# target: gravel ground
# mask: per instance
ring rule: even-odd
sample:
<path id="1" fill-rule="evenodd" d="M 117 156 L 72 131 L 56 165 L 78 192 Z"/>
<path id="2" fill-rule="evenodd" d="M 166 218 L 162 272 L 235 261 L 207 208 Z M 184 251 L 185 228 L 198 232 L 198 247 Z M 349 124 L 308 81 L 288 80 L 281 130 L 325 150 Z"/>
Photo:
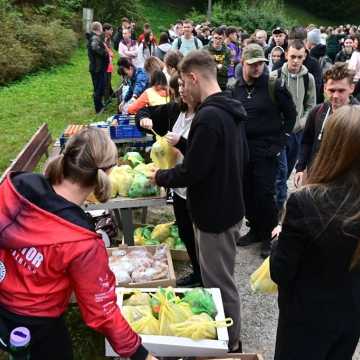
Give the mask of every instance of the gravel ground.
<path id="1" fill-rule="evenodd" d="M 258 268 L 262 262 L 260 255 L 260 244 L 250 246 L 237 248 L 235 275 L 241 299 L 242 331 L 243 351 L 249 353 L 258 353 L 262 354 L 265 360 L 269 360 L 273 359 L 274 353 L 278 313 L 277 295 L 264 295 L 252 293 L 249 283 L 249 279 L 252 272 Z M 154 208 L 149 211 L 149 223 L 158 223 L 172 220 L 172 206 L 165 206 L 167 207 Z M 175 264 L 177 276 L 181 276 L 189 271 L 189 267 L 184 264 L 179 263 Z M 357 350 L 352 360 L 360 360 L 360 346 L 359 344 Z M 290 191 L 293 190 L 291 178 L 289 182 Z M 247 232 L 245 224 L 242 229 L 242 234 Z"/>

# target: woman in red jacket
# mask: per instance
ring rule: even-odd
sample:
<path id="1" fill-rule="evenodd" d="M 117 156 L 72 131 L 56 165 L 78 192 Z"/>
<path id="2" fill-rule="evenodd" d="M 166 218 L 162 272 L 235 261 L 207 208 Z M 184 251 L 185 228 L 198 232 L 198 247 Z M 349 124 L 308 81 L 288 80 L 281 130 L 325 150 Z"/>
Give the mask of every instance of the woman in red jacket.
<path id="1" fill-rule="evenodd" d="M 99 130 L 89 128 L 72 137 L 68 142 L 62 154 L 50 160 L 45 169 L 45 176 L 29 173 L 11 173 L 0 186 L 0 319 L 9 331 L 18 326 L 27 326 L 31 333 L 31 358 L 36 360 L 49 359 L 69 360 L 73 358 L 71 341 L 63 319 L 63 315 L 69 303 L 70 295 L 74 291 L 85 323 L 90 327 L 104 334 L 119 355 L 141 360 L 151 356 L 141 344 L 141 339 L 129 326 L 116 304 L 115 279 L 108 266 L 108 257 L 101 237 L 97 235 L 91 222 L 80 207 L 91 192 L 103 203 L 109 198 L 110 186 L 107 174 L 117 162 L 117 151 L 115 145 L 106 134 Z"/>

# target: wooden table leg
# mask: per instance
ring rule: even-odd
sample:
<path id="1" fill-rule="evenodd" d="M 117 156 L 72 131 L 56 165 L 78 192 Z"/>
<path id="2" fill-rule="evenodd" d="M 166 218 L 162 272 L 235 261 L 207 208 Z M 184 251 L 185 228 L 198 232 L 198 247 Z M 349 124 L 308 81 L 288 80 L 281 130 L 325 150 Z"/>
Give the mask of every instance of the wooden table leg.
<path id="1" fill-rule="evenodd" d="M 120 209 L 121 217 L 123 227 L 124 239 L 126 245 L 133 246 L 134 244 L 134 236 L 133 238 L 134 229 L 132 213 L 132 209 L 130 208 L 123 208 L 125 209 Z"/>
<path id="2" fill-rule="evenodd" d="M 142 224 L 146 224 L 147 223 L 147 219 L 148 209 L 147 207 L 143 207 L 142 210 L 142 216 L 141 218 Z"/>

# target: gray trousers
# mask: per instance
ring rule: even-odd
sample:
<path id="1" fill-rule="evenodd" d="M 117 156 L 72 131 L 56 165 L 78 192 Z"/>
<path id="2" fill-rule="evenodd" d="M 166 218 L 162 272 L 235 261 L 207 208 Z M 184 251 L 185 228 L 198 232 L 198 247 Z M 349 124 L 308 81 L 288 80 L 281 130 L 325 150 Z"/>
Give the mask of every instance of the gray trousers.
<path id="1" fill-rule="evenodd" d="M 194 225 L 196 244 L 202 280 L 205 288 L 219 288 L 221 292 L 224 308 L 225 316 L 232 318 L 234 324 L 228 328 L 229 334 L 229 350 L 237 348 L 240 338 L 241 325 L 240 306 L 240 297 L 236 285 L 234 277 L 234 272 L 236 252 L 236 242 L 240 235 L 242 220 L 224 232 L 218 234 L 205 232 L 200 230 Z"/>

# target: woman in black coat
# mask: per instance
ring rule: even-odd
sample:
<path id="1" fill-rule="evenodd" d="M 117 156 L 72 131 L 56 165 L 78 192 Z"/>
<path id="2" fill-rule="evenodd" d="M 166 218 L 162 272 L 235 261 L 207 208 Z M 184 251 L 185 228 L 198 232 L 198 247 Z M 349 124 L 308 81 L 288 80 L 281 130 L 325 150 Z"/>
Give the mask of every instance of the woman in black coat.
<path id="1" fill-rule="evenodd" d="M 193 118 L 195 114 L 195 109 L 188 105 L 186 99 L 179 88 L 179 83 L 183 84 L 176 74 L 175 74 L 170 81 L 170 92 L 174 100 L 164 105 L 146 107 L 140 110 L 136 116 L 136 120 L 138 127 L 149 130 L 153 129 L 158 134 L 167 138 L 168 142 L 179 150 L 178 163 L 182 162 L 183 156 L 186 152 L 187 139 Z M 188 209 L 186 198 L 186 188 L 173 189 L 173 203 L 176 222 L 178 226 L 180 236 L 186 247 L 194 272 L 176 282 L 178 287 L 189 286 L 193 287 L 202 285 L 200 269 L 196 253 L 194 232 L 191 218 Z"/>
<path id="2" fill-rule="evenodd" d="M 270 271 L 272 279 L 279 285 L 279 315 L 275 355 L 275 360 L 350 360 L 358 343 L 360 334 L 360 141 L 360 106 L 347 106 L 337 110 L 328 120 L 320 150 L 309 173 L 306 186 L 289 197 L 282 231 L 270 257 Z"/>

